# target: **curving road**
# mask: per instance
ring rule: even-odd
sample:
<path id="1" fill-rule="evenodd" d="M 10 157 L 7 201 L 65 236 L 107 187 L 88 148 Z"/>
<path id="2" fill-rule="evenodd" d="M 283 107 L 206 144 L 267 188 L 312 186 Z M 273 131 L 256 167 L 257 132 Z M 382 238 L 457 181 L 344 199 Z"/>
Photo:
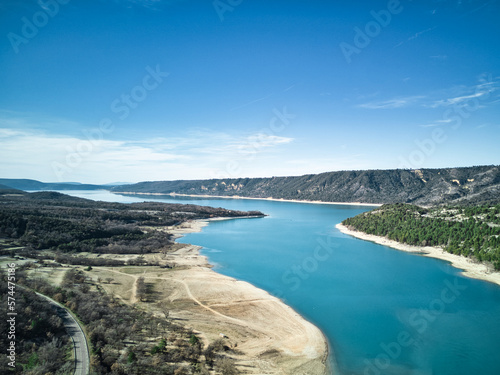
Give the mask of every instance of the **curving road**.
<path id="1" fill-rule="evenodd" d="M 88 375 L 90 366 L 90 356 L 85 335 L 81 327 L 77 321 L 64 306 L 50 298 L 37 292 L 36 294 L 50 302 L 57 314 L 63 321 L 64 326 L 68 334 L 72 338 L 74 346 L 75 368 L 74 375 Z"/>

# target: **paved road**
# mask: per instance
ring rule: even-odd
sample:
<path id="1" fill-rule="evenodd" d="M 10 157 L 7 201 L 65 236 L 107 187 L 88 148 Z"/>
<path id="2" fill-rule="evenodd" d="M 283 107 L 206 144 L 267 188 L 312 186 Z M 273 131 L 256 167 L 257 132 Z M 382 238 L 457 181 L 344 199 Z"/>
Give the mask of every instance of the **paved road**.
<path id="1" fill-rule="evenodd" d="M 38 293 L 37 294 L 51 303 L 54 309 L 63 321 L 66 330 L 68 334 L 72 338 L 74 345 L 75 369 L 74 375 L 88 375 L 90 366 L 90 357 L 86 339 L 83 331 L 81 327 L 74 317 L 69 312 L 65 307 L 48 297 Z"/>

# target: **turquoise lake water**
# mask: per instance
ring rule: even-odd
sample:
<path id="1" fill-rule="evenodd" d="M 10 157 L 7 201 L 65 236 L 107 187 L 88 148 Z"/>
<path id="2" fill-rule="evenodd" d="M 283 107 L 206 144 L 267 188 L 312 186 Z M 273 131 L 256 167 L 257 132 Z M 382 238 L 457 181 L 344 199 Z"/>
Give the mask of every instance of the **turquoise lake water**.
<path id="1" fill-rule="evenodd" d="M 198 233 L 189 234 L 178 241 L 203 246 L 202 254 L 207 255 L 217 272 L 249 282 L 281 298 L 324 332 L 330 343 L 332 364 L 336 373 L 347 375 L 471 375 L 500 375 L 500 287 L 490 283 L 462 277 L 457 269 L 442 261 L 399 251 L 342 234 L 334 226 L 341 221 L 373 208 L 353 206 L 309 204 L 255 200 L 173 198 L 165 197 L 147 197 L 147 200 L 205 205 L 240 210 L 259 210 L 270 216 L 264 218 L 215 221 Z M 144 198 L 120 196 L 102 192 L 64 192 L 73 195 L 99 200 L 129 202 L 144 201 Z"/>

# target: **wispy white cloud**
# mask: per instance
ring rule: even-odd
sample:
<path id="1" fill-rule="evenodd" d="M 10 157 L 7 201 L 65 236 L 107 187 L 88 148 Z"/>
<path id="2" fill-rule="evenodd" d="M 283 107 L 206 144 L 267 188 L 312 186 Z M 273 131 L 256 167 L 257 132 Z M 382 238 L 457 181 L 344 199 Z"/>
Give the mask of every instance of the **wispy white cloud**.
<path id="1" fill-rule="evenodd" d="M 492 94 L 500 90 L 500 85 L 498 79 L 493 79 L 490 75 L 487 79 L 480 83 L 469 87 L 461 86 L 446 90 L 441 95 L 447 97 L 438 99 L 426 104 L 426 107 L 434 108 L 459 105 L 475 99 L 482 100 L 483 105 L 487 104 L 487 100 L 493 98 L 490 98 Z"/>
<path id="2" fill-rule="evenodd" d="M 292 90 L 298 85 L 295 83 L 291 85 L 278 92 L 274 92 L 253 100 L 251 100 L 243 104 L 237 106 L 230 109 L 230 111 L 234 111 L 251 105 L 265 100 L 270 98 L 278 94 L 279 93 L 284 93 Z"/>
<path id="3" fill-rule="evenodd" d="M 381 93 L 380 91 L 375 91 L 377 92 L 374 92 L 366 94 L 357 95 L 356 99 L 359 100 L 365 100 L 373 98 L 377 98 Z"/>
<path id="4" fill-rule="evenodd" d="M 469 14 L 474 13 L 481 10 L 482 9 L 488 6 L 497 2 L 497 0 L 492 0 L 490 1 L 485 3 L 476 8 L 475 8 L 468 13 Z"/>
<path id="5" fill-rule="evenodd" d="M 476 129 L 480 129 L 484 128 L 489 127 L 490 124 L 485 123 L 483 124 L 478 125 L 474 128 Z"/>
<path id="6" fill-rule="evenodd" d="M 437 108 L 441 107 L 461 105 L 475 99 L 481 102 L 479 108 L 496 103 L 499 99 L 494 93 L 500 92 L 500 77 L 494 78 L 490 76 L 485 77 L 483 76 L 480 83 L 470 86 L 456 86 L 422 95 L 418 95 L 403 97 L 398 97 L 382 100 L 366 102 L 355 106 L 359 108 L 370 109 L 394 109 L 412 106 L 418 106 L 426 108 Z M 364 97 L 358 97 L 359 100 Z"/>
<path id="7" fill-rule="evenodd" d="M 401 42 L 394 46 L 394 48 L 397 48 L 406 43 L 418 38 L 419 37 L 424 34 L 433 30 L 437 28 L 437 26 L 434 26 L 417 32 L 409 37 L 405 40 Z"/>
<path id="8" fill-rule="evenodd" d="M 258 133 L 245 137 L 244 143 L 250 143 L 253 147 L 257 146 L 263 148 L 267 148 L 289 143 L 293 141 L 293 139 L 288 137 L 284 137 L 262 133 Z"/>
<path id="9" fill-rule="evenodd" d="M 444 119 L 440 120 L 437 120 L 431 123 L 420 125 L 418 126 L 426 128 L 427 127 L 432 127 L 443 126 L 443 124 L 449 124 L 453 122 L 453 120 L 451 119 Z"/>
<path id="10" fill-rule="evenodd" d="M 254 133 L 239 135 L 231 134 L 223 132 L 215 132 L 208 129 L 200 129 L 188 132 L 186 137 L 175 138 L 175 144 L 188 146 L 198 153 L 215 155 L 219 155 L 225 157 L 237 157 L 239 153 L 250 150 L 259 151 L 268 151 L 277 146 L 293 142 L 293 138 L 278 136 L 264 130 L 260 130 Z"/>
<path id="11" fill-rule="evenodd" d="M 448 59 L 448 56 L 446 55 L 432 55 L 434 56 L 429 56 L 430 58 L 434 60 L 443 61 Z"/>
<path id="12" fill-rule="evenodd" d="M 411 96 L 409 97 L 399 97 L 383 101 L 374 101 L 366 103 L 360 104 L 356 107 L 362 108 L 369 109 L 392 109 L 406 107 L 414 104 L 425 97 L 421 96 Z"/>
<path id="13" fill-rule="evenodd" d="M 45 180 L 49 179 L 56 180 L 58 176 L 54 168 L 54 163 L 61 167 L 65 175 L 69 178 L 91 170 L 104 172 L 122 169 L 132 166 L 140 166 L 168 164 L 173 161 L 189 160 L 189 157 L 181 153 L 162 152 L 146 146 L 122 141 L 110 140 L 94 140 L 90 141 L 83 138 L 52 134 L 46 134 L 36 131 L 23 130 L 25 131 L 2 128 L 0 132 L 0 142 L 3 146 L 0 150 L 0 158 L 7 161 L 0 166 L 0 174 L 4 176 L 22 176 L 29 177 L 36 173 L 38 178 Z"/>
<path id="14" fill-rule="evenodd" d="M 6 129 L 0 128 L 0 139 L 3 139 L 18 136 L 25 134 L 24 132 L 14 129 Z"/>
<path id="15" fill-rule="evenodd" d="M 293 84 L 283 90 L 282 92 L 287 92 L 293 89 L 298 84 Z"/>
<path id="16" fill-rule="evenodd" d="M 422 103 L 423 107 L 436 109 L 444 107 L 461 108 L 464 110 L 468 109 L 477 110 L 491 106 L 500 101 L 497 96 L 492 94 L 500 90 L 499 79 L 498 77 L 494 79 L 491 75 L 481 77 L 481 83 L 471 86 L 456 86 L 433 94 L 434 99 L 430 99 L 426 102 Z M 445 118 L 426 124 L 418 125 L 421 127 L 435 127 L 453 123 L 455 121 L 450 118 Z M 483 124 L 475 127 L 477 129 L 487 126 Z M 440 99 L 435 99 L 436 96 L 440 96 Z"/>
<path id="17" fill-rule="evenodd" d="M 126 6 L 127 7 L 138 6 L 148 8 L 152 10 L 159 10 L 158 6 L 163 5 L 171 5 L 184 0 L 114 0 L 115 3 Z"/>
<path id="18" fill-rule="evenodd" d="M 239 109 L 249 106 L 253 104 L 267 99 L 273 96 L 275 94 L 270 94 L 263 97 L 256 99 L 252 100 L 248 102 L 238 106 L 230 109 L 230 111 L 238 110 Z"/>
<path id="19" fill-rule="evenodd" d="M 430 123 L 428 124 L 423 124 L 418 126 L 426 128 L 431 127 L 436 127 L 440 125 L 436 123 Z"/>
<path id="20" fill-rule="evenodd" d="M 292 138 L 279 136 L 261 131 L 249 134 L 233 134 L 200 129 L 187 132 L 182 136 L 167 138 L 155 138 L 136 140 L 98 139 L 89 140 L 83 136 L 72 136 L 50 133 L 28 128 L 22 119 L 5 121 L 0 118 L 0 159 L 5 161 L 0 166 L 0 176 L 17 178 L 33 178 L 45 181 L 69 180 L 105 183 L 114 180 L 145 180 L 155 176 L 164 179 L 209 177 L 210 170 L 223 168 L 228 162 L 237 161 L 241 164 L 247 160 L 264 160 L 282 146 L 292 142 Z M 5 126 L 14 123 L 23 126 L 19 128 Z"/>
<path id="21" fill-rule="evenodd" d="M 443 99 L 434 102 L 434 103 L 430 104 L 430 107 L 433 108 L 444 106 L 454 105 L 471 99 L 478 98 L 484 95 L 484 93 L 476 93 L 469 95 L 465 95 L 451 98 Z"/>

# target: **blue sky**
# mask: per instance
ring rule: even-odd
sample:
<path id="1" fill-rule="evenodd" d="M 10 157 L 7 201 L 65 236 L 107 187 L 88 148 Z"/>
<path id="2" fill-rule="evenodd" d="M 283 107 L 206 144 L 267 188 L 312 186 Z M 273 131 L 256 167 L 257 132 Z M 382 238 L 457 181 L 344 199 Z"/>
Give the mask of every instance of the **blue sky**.
<path id="1" fill-rule="evenodd" d="M 349 169 L 423 168 L 500 164 L 500 29 L 498 23 L 500 0 L 357 1 L 165 0 L 58 0 L 32 1 L 4 0 L 0 5 L 0 159 L 0 176 L 8 178 L 30 178 L 46 181 L 76 181 L 94 183 L 128 181 L 297 175 Z"/>

